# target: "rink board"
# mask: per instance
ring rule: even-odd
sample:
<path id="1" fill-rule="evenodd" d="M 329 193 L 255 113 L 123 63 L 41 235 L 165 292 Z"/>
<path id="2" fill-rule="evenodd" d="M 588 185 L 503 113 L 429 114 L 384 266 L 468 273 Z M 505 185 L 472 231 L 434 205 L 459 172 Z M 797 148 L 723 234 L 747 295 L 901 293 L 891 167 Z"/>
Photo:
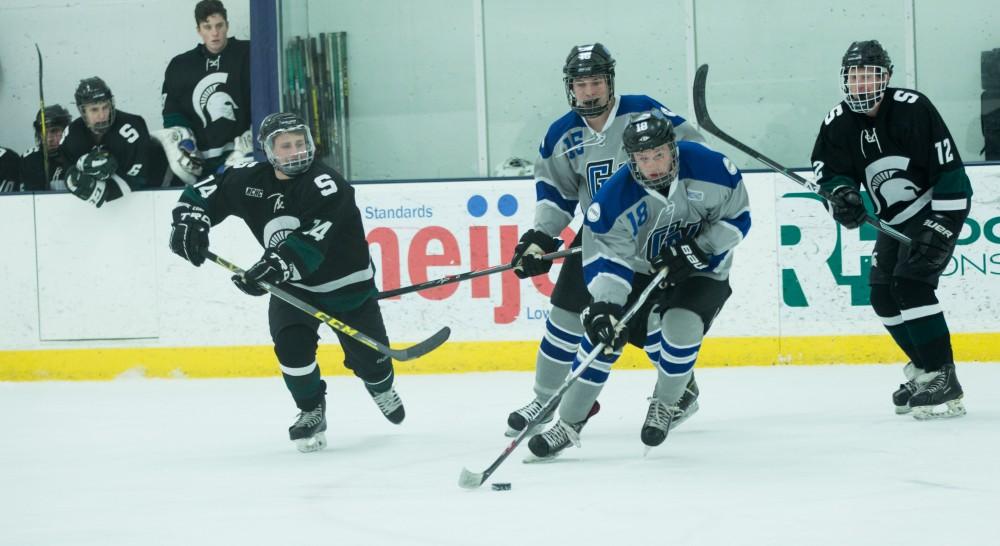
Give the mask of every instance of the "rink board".
<path id="1" fill-rule="evenodd" d="M 277 374 L 266 321 L 266 298 L 249 298 L 232 287 L 226 272 L 210 263 L 195 269 L 167 249 L 171 209 L 178 191 L 140 192 L 94 211 L 69 194 L 0 196 L 0 230 L 27 235 L 0 241 L 5 293 L 0 315 L 0 380 L 53 379 L 104 379 L 131 373 L 153 376 L 221 377 Z M 903 359 L 868 306 L 867 272 L 875 231 L 838 229 L 816 198 L 774 173 L 746 173 L 745 180 L 751 200 L 753 223 L 749 236 L 735 251 L 732 283 L 734 292 L 707 337 L 698 366 L 722 366 L 848 362 L 897 362 Z M 532 221 L 535 196 L 531 179 L 362 184 L 355 186 L 381 288 L 389 289 L 503 263 Z M 447 325 L 454 331 L 451 341 L 427 357 L 399 367 L 402 374 L 532 369 L 549 306 L 548 299 L 559 270 L 558 263 L 549 275 L 522 280 L 507 272 L 382 301 L 382 310 L 393 346 L 404 347 Z M 956 341 L 957 360 L 1000 361 L 1000 287 L 1000 167 L 968 167 L 977 194 L 955 255 L 938 291 Z M 231 219 L 212 229 L 212 250 L 245 266 L 257 258 L 261 250 L 240 220 Z M 325 373 L 343 373 L 335 336 L 323 328 L 320 357 Z M 634 352 L 617 366 L 648 367 L 642 353 Z M 574 236 L 577 222 L 562 234 L 568 240 Z"/>

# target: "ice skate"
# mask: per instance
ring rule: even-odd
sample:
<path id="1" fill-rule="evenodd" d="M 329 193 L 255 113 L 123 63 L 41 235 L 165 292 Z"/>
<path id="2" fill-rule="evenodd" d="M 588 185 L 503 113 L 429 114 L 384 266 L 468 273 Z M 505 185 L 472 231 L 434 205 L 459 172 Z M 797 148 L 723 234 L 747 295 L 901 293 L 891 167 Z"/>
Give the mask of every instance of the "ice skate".
<path id="1" fill-rule="evenodd" d="M 508 427 L 505 436 L 510 437 L 515 437 L 527 426 L 528 422 L 537 417 L 540 413 L 545 402 L 537 398 L 528 404 L 510 413 L 507 420 Z M 554 411 L 548 414 L 529 431 L 528 435 L 534 434 L 538 430 L 544 425 L 552 421 Z M 558 406 L 558 401 L 553 407 L 553 409 Z"/>
<path id="2" fill-rule="evenodd" d="M 402 402 L 393 385 L 387 390 L 380 393 L 368 389 L 368 391 L 382 413 L 388 420 L 394 424 L 399 424 L 405 419 L 405 410 Z"/>
<path id="3" fill-rule="evenodd" d="M 680 412 L 674 416 L 669 429 L 672 430 L 684 422 L 696 413 L 699 409 L 698 399 L 700 392 L 697 384 L 694 375 L 692 374 L 683 394 L 678 402 Z"/>
<path id="4" fill-rule="evenodd" d="M 909 406 L 913 412 L 913 417 L 918 420 L 927 420 L 959 417 L 966 414 L 962 399 L 964 394 L 961 386 L 958 381 L 954 364 L 944 364 L 940 370 L 923 373 L 915 379 L 919 389 L 910 397 Z"/>
<path id="5" fill-rule="evenodd" d="M 911 410 L 909 403 L 911 396 L 919 389 L 915 379 L 924 372 L 919 367 L 918 369 L 912 361 L 905 365 L 903 371 L 907 381 L 901 384 L 897 390 L 893 393 L 892 398 L 896 414 L 901 415 L 909 414 Z"/>
<path id="6" fill-rule="evenodd" d="M 528 442 L 528 446 L 533 456 L 524 460 L 529 463 L 550 460 L 556 457 L 570 445 L 580 446 L 579 433 L 593 415 L 598 414 L 601 405 L 595 401 L 586 419 L 578 423 L 567 423 L 560 418 L 547 432 L 533 436 Z"/>
<path id="7" fill-rule="evenodd" d="M 650 403 L 640 436 L 642 442 L 646 447 L 645 454 L 650 448 L 658 446 L 664 442 L 669 432 L 676 426 L 675 421 L 683 413 L 679 406 L 669 406 L 654 396 L 648 399 Z"/>
<path id="8" fill-rule="evenodd" d="M 325 416 L 325 401 L 321 401 L 315 409 L 300 412 L 296 421 L 289 429 L 289 436 L 299 451 L 305 453 L 317 451 L 326 447 L 325 431 L 327 427 Z"/>

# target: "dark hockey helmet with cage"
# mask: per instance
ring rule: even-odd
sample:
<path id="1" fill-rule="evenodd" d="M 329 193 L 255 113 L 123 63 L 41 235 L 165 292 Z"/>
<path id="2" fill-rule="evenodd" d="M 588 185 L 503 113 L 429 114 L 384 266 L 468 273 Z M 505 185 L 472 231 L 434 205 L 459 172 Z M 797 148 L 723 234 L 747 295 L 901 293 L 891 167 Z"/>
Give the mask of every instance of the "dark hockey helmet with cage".
<path id="1" fill-rule="evenodd" d="M 309 127 L 303 119 L 294 113 L 286 112 L 269 114 L 261 123 L 258 135 L 258 143 L 265 153 L 270 163 L 278 170 L 288 176 L 295 176 L 309 169 L 314 159 L 316 148 Z M 305 139 L 305 148 L 283 158 L 279 156 L 274 144 L 276 137 L 282 133 L 301 133 Z"/>
<path id="2" fill-rule="evenodd" d="M 628 124 L 623 133 L 623 147 L 628 156 L 628 165 L 634 179 L 641 185 L 649 189 L 658 190 L 668 187 L 677 176 L 679 169 L 679 153 L 673 123 L 659 110 L 652 110 L 631 116 Z M 657 148 L 667 144 L 671 159 L 670 170 L 652 179 L 646 177 L 642 172 L 635 159 L 635 153 Z"/>
<path id="3" fill-rule="evenodd" d="M 105 82 L 100 78 L 95 76 L 81 80 L 74 94 L 74 99 L 78 109 L 86 124 L 90 130 L 97 134 L 102 134 L 108 130 L 114 122 L 115 116 L 115 107 L 113 94 Z M 86 115 L 84 115 L 84 106 L 88 104 L 105 102 L 106 101 L 110 103 L 110 113 L 106 121 L 92 124 L 88 120 Z"/>
<path id="4" fill-rule="evenodd" d="M 71 115 L 67 109 L 59 104 L 52 104 L 44 108 L 44 117 L 46 130 L 51 131 L 56 128 L 64 128 L 68 126 L 72 120 Z M 36 140 L 40 142 L 42 130 L 42 124 L 43 110 L 39 109 L 34 120 L 33 124 Z"/>
<path id="5" fill-rule="evenodd" d="M 606 47 L 600 43 L 574 46 L 567 57 L 563 69 L 567 99 L 571 108 L 583 117 L 597 117 L 607 111 L 610 106 L 614 91 L 615 61 Z M 579 77 L 604 76 L 607 82 L 608 90 L 608 96 L 602 105 L 600 99 L 589 101 L 583 104 L 579 103 L 573 91 L 573 80 Z"/>
<path id="6" fill-rule="evenodd" d="M 841 69 L 841 89 L 845 97 L 845 101 L 853 112 L 866 113 L 872 110 L 881 101 L 892 73 L 893 66 L 888 53 L 877 40 L 853 41 L 842 58 Z M 876 85 L 869 91 L 860 91 L 852 93 L 849 87 L 849 75 L 856 79 L 863 78 L 871 80 Z"/>

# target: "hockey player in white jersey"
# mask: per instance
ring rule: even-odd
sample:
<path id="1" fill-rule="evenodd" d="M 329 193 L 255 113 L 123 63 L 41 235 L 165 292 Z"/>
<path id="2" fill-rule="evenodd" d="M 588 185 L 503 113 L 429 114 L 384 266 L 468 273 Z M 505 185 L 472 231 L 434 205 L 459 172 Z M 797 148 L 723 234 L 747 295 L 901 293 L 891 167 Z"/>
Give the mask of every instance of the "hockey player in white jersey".
<path id="1" fill-rule="evenodd" d="M 622 137 L 630 168 L 618 171 L 600 190 L 586 212 L 583 242 L 584 276 L 593 301 L 582 315 L 586 333 L 573 364 L 574 368 L 600 342 L 609 347 L 567 390 L 559 408 L 559 420 L 547 431 L 529 439 L 529 448 L 536 457 L 551 459 L 571 444 L 579 445 L 579 433 L 625 342 L 625 335 L 615 335 L 615 326 L 638 291 L 633 288 L 635 276 L 669 269 L 661 291 L 650 298 L 652 307 L 644 321 L 640 314 L 628 326 L 633 332 L 637 326 L 645 332 L 645 350 L 659 372 L 640 437 L 648 448 L 662 444 L 669 430 L 691 415 L 681 405 L 705 333 L 731 293 L 728 277 L 733 259 L 733 248 L 742 241 L 751 226 L 749 202 L 740 171 L 723 155 L 695 142 L 677 142 L 672 122 L 657 109 L 631 117 Z"/>
<path id="2" fill-rule="evenodd" d="M 538 258 L 542 254 L 555 251 L 562 242 L 556 237 L 572 222 L 578 207 L 585 211 L 602 184 L 627 161 L 621 139 L 629 114 L 657 109 L 673 122 L 678 138 L 704 142 L 704 138 L 690 124 L 657 101 L 645 95 L 624 95 L 616 98 L 614 90 L 615 61 L 605 46 L 597 43 L 572 47 L 563 67 L 565 90 L 571 110 L 551 124 L 541 144 L 534 170 L 537 201 L 533 228 L 524 233 L 514 251 L 511 264 L 519 278 L 549 273 L 552 263 Z M 581 256 L 575 255 L 565 259 L 551 298 L 552 307 L 537 357 L 533 401 L 509 414 L 507 436 L 515 436 L 533 419 L 566 378 L 583 333 L 580 315 L 590 300 L 583 278 Z M 570 246 L 580 246 L 581 238 L 579 233 Z M 595 400 L 593 413 L 600 408 Z"/>

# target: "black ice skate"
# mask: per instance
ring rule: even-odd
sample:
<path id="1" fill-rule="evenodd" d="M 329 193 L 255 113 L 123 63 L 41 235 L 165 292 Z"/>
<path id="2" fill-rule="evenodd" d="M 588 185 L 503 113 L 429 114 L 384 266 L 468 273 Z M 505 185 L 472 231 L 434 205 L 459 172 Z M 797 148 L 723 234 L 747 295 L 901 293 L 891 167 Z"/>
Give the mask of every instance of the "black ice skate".
<path id="1" fill-rule="evenodd" d="M 912 361 L 905 365 L 903 372 L 907 380 L 905 383 L 900 384 L 899 388 L 892 394 L 892 398 L 896 414 L 901 415 L 909 414 L 911 410 L 909 403 L 911 397 L 917 391 L 918 387 L 916 380 L 917 377 L 924 373 L 922 369 L 916 367 Z"/>
<path id="2" fill-rule="evenodd" d="M 556 457 L 571 444 L 580 447 L 579 433 L 589 420 L 593 416 L 600 411 L 600 405 L 596 400 L 586 418 L 578 423 L 567 423 L 560 419 L 546 432 L 532 437 L 527 444 L 534 458 L 525 459 L 525 462 L 533 462 L 552 459 Z"/>
<path id="3" fill-rule="evenodd" d="M 507 420 L 508 429 L 504 434 L 508 437 L 515 437 L 526 427 L 528 422 L 537 417 L 540 413 L 545 402 L 536 398 L 528 404 L 510 413 Z M 553 418 L 554 411 L 552 411 L 541 420 L 528 434 L 532 434 L 543 425 L 549 423 Z M 554 408 L 558 406 L 558 402 L 552 407 Z"/>
<path id="4" fill-rule="evenodd" d="M 954 364 L 944 364 L 940 370 L 925 373 L 915 378 L 919 389 L 910 397 L 909 406 L 913 412 L 913 418 L 920 420 L 959 417 L 966 414 L 962 399 L 964 394 L 961 386 L 958 381 Z"/>
<path id="5" fill-rule="evenodd" d="M 383 415 L 393 424 L 399 424 L 405 419 L 405 410 L 402 402 L 394 388 L 394 386 L 390 386 L 388 390 L 380 393 L 367 389 Z"/>
<path id="6" fill-rule="evenodd" d="M 683 394 L 675 406 L 667 406 L 654 396 L 648 399 L 650 403 L 640 436 L 643 443 L 647 446 L 646 451 L 663 443 L 669 431 L 680 425 L 698 411 L 699 405 L 697 400 L 700 392 L 693 374 L 692 374 Z"/>
<path id="7" fill-rule="evenodd" d="M 320 450 L 326 447 L 326 440 L 324 432 L 327 428 L 325 417 L 325 400 L 321 400 L 318 406 L 312 410 L 300 412 L 296 421 L 289 429 L 289 436 L 300 452 L 306 453 Z"/>

